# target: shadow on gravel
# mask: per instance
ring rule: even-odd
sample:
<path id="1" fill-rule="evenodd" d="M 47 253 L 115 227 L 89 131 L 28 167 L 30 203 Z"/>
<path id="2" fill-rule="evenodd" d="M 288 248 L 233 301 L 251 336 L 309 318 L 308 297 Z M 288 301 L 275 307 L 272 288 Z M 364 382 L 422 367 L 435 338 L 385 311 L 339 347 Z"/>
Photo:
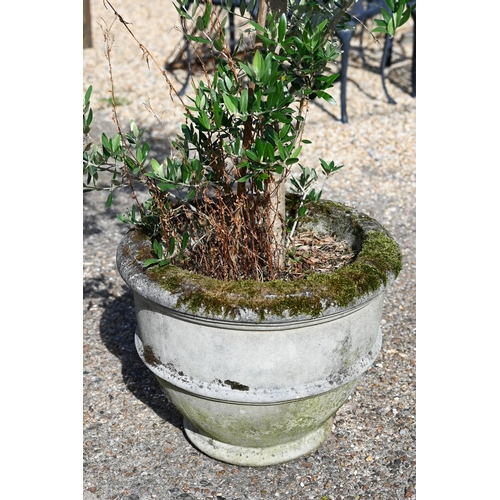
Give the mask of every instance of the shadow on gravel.
<path id="1" fill-rule="evenodd" d="M 123 285 L 123 294 L 119 296 L 108 296 L 104 301 L 104 310 L 100 323 L 100 333 L 103 343 L 110 352 L 120 360 L 122 367 L 122 377 L 127 388 L 135 397 L 155 411 L 158 416 L 178 428 L 182 428 L 182 416 L 167 399 L 151 371 L 143 363 L 136 351 L 134 340 L 134 334 L 136 326 L 133 297 L 132 293 L 127 287 Z M 101 286 L 100 296 L 103 297 Z"/>
<path id="2" fill-rule="evenodd" d="M 115 282 L 111 282 L 107 273 L 94 270 L 91 277 L 84 280 L 83 293 L 88 309 L 95 303 L 103 307 L 103 312 L 99 326 L 99 333 L 106 348 L 120 360 L 123 382 L 133 395 L 156 412 L 162 418 L 178 428 L 182 428 L 182 416 L 166 398 L 154 376 L 144 364 L 137 354 L 134 341 L 134 335 L 136 324 L 132 291 L 123 283 L 117 286 Z M 89 239 L 90 243 L 88 247 L 89 259 L 95 258 L 90 252 L 108 251 L 108 245 L 112 252 L 116 251 L 116 233 L 128 228 L 117 220 L 116 213 L 123 213 L 132 205 L 126 188 L 115 191 L 115 200 L 111 208 L 105 209 L 105 201 L 108 195 L 107 190 L 84 194 L 83 231 L 83 239 Z M 159 160 L 169 153 L 167 143 L 145 135 L 144 139 L 150 143 L 152 152 L 150 156 L 156 156 Z M 146 199 L 147 190 L 142 186 L 138 186 L 136 192 Z M 110 126 L 114 125 L 97 121 L 95 130 L 103 130 L 103 124 Z"/>

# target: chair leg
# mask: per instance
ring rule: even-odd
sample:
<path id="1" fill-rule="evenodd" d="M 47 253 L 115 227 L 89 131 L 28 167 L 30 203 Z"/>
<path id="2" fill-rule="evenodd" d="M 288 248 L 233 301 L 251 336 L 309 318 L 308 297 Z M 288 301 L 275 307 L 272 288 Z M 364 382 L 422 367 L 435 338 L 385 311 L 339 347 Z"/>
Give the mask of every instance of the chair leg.
<path id="1" fill-rule="evenodd" d="M 364 29 L 361 29 L 361 31 L 359 37 L 359 52 L 362 62 L 363 65 L 367 65 L 364 53 L 363 39 Z"/>
<path id="2" fill-rule="evenodd" d="M 388 100 L 389 104 L 396 104 L 396 102 L 389 94 L 386 87 L 385 80 L 385 69 L 387 65 L 387 62 L 392 51 L 392 43 L 393 45 L 392 38 L 386 34 L 386 39 L 385 39 L 383 55 L 381 65 L 381 74 L 383 89 Z"/>
<path id="3" fill-rule="evenodd" d="M 355 30 L 340 30 L 337 34 L 342 46 L 341 65 L 340 77 L 341 89 L 341 119 L 342 123 L 348 123 L 348 118 L 346 108 L 346 95 L 347 73 L 349 54 L 350 44 L 354 31 Z"/>
<path id="4" fill-rule="evenodd" d="M 229 12 L 229 21 L 230 41 L 230 51 L 232 55 L 234 53 L 235 45 L 235 31 L 234 18 L 234 14 L 231 12 Z"/>
<path id="5" fill-rule="evenodd" d="M 416 10 L 412 10 L 412 15 L 414 24 L 413 39 L 413 44 L 412 65 L 412 90 L 411 95 L 412 97 L 416 97 Z"/>

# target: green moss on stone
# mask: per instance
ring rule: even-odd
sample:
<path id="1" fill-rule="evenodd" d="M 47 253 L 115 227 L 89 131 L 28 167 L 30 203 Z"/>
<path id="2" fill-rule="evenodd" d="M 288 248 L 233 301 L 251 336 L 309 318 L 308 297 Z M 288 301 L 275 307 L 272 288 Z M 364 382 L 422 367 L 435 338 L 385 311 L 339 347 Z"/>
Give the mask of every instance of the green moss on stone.
<path id="1" fill-rule="evenodd" d="M 262 321 L 269 313 L 280 317 L 306 315 L 314 317 L 319 315 L 330 306 L 344 307 L 388 284 L 389 280 L 397 277 L 402 268 L 402 256 L 398 245 L 385 229 L 373 219 L 340 204 L 324 201 L 315 205 L 302 223 L 313 225 L 322 217 L 327 225 L 342 226 L 340 233 L 348 229 L 354 239 L 353 248 L 359 245 L 359 252 L 352 263 L 331 273 L 318 273 L 299 280 L 291 281 L 278 280 L 266 282 L 251 280 L 225 282 L 197 274 L 173 266 L 153 267 L 146 270 L 148 276 L 169 292 L 178 296 L 177 307 L 184 306 L 194 314 L 202 310 L 207 314 L 232 318 L 237 317 L 240 311 L 245 309 L 253 311 Z M 140 262 L 151 256 L 141 244 L 140 255 L 135 256 Z"/>

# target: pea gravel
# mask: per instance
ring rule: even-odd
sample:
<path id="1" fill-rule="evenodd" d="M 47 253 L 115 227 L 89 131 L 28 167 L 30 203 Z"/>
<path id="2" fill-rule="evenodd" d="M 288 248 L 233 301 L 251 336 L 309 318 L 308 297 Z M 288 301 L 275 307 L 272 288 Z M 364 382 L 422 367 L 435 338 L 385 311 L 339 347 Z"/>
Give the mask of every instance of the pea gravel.
<path id="1" fill-rule="evenodd" d="M 356 50 L 352 51 L 347 92 L 349 124 L 340 123 L 340 106 L 312 102 L 305 134 L 313 143 L 303 148 L 302 165 L 318 166 L 318 157 L 345 165 L 323 188 L 323 196 L 348 204 L 371 215 L 388 228 L 400 244 L 404 258 L 404 268 L 395 284 L 388 290 L 382 322 L 383 344 L 379 358 L 359 383 L 351 397 L 337 413 L 331 435 L 318 450 L 294 462 L 262 468 L 239 467 L 217 462 L 194 449 L 184 437 L 181 414 L 165 399 L 154 378 L 136 355 L 133 340 L 135 321 L 132 295 L 116 271 L 115 250 L 127 227 L 118 222 L 115 214 L 128 208 L 127 196 L 117 196 L 116 205 L 106 210 L 104 192 L 84 195 L 83 400 L 83 500 L 221 499 L 358 500 L 395 500 L 416 498 L 415 394 L 416 390 L 415 193 L 416 99 L 410 96 L 413 30 L 411 20 L 396 37 L 392 66 L 388 72 L 387 86 L 397 105 L 388 105 L 377 69 L 383 47 L 363 35 L 365 66 Z M 99 0 L 91 0 L 93 47 L 83 50 L 83 90 L 93 85 L 92 107 L 95 115 L 92 135 L 96 140 L 102 131 L 113 133 L 114 128 L 108 103 L 110 83 L 101 27 L 111 26 L 115 37 L 112 55 L 116 96 L 120 99 L 119 119 L 124 127 L 132 117 L 140 127 L 148 127 L 147 137 L 158 158 L 169 153 L 165 132 L 173 134 L 183 120 L 181 107 L 171 100 L 162 76 L 151 63 L 149 71 L 137 45 Z M 115 0 L 114 5 L 139 39 L 151 52 L 161 66 L 180 47 L 177 13 L 167 0 Z M 163 121 L 162 126 L 143 105 L 149 102 Z M 180 87 L 184 78 L 181 71 L 169 76 Z M 331 93 L 340 104 L 339 87 Z M 353 47 L 359 46 L 359 37 L 354 37 Z"/>

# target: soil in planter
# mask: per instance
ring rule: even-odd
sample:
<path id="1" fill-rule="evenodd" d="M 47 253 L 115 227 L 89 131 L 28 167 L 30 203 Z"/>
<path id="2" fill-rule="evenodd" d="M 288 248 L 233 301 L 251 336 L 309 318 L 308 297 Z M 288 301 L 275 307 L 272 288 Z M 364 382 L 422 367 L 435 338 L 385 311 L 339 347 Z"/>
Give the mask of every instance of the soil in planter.
<path id="1" fill-rule="evenodd" d="M 347 241 L 338 239 L 333 236 L 323 235 L 319 235 L 312 232 L 304 232 L 299 234 L 292 240 L 289 252 L 288 264 L 279 278 L 287 280 L 299 279 L 314 273 L 329 273 L 354 261 L 355 254 Z"/>

